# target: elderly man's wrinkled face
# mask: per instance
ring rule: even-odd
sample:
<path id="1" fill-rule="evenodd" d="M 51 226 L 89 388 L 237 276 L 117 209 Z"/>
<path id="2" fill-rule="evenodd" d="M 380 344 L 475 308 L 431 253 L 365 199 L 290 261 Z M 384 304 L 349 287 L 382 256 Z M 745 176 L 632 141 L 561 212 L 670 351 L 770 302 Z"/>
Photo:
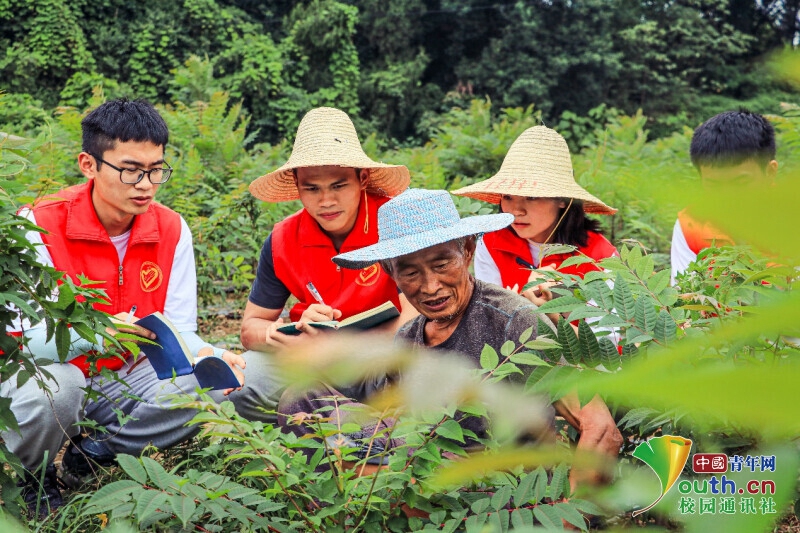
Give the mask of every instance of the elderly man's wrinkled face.
<path id="1" fill-rule="evenodd" d="M 469 239 L 462 250 L 458 243 L 454 241 L 438 245 L 391 260 L 391 276 L 408 300 L 422 315 L 431 320 L 445 321 L 459 314 L 465 309 L 471 294 L 471 282 L 468 268 L 475 249 L 475 239 Z"/>

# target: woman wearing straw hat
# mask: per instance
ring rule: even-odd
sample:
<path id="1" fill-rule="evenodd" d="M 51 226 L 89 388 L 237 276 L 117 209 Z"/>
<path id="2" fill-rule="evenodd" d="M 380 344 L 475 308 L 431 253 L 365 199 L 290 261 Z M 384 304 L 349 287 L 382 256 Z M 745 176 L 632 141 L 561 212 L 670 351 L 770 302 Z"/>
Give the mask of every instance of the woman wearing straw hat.
<path id="1" fill-rule="evenodd" d="M 612 214 L 617 212 L 575 183 L 569 150 L 563 137 L 553 130 L 544 126 L 537 126 L 524 131 L 512 145 L 497 174 L 488 179 L 457 190 L 453 194 L 499 204 L 502 212 L 513 214 L 515 218 L 511 226 L 498 231 L 486 234 L 476 250 L 475 275 L 479 279 L 500 285 L 518 292 L 530 281 L 540 276 L 529 271 L 533 268 L 555 269 L 563 273 L 582 275 L 599 267 L 591 263 L 561 267 L 565 259 L 581 253 L 595 260 L 617 255 L 617 251 L 609 241 L 599 233 L 597 221 L 585 217 L 585 213 Z M 576 252 L 550 255 L 542 259 L 541 254 L 543 245 L 551 243 L 565 244 L 577 247 Z M 522 295 L 538 304 L 543 303 L 540 286 L 523 292 Z"/>
<path id="2" fill-rule="evenodd" d="M 262 247 L 257 274 L 244 312 L 241 334 L 242 345 L 249 350 L 262 350 L 287 345 L 319 332 L 307 322 L 343 319 L 391 300 L 402 311 L 394 329 L 415 314 L 389 276 L 377 264 L 355 271 L 341 269 L 330 260 L 338 253 L 355 250 L 378 241 L 377 208 L 408 187 L 410 176 L 407 167 L 375 162 L 364 153 L 351 120 L 344 112 L 331 108 L 318 108 L 308 112 L 299 125 L 291 156 L 282 167 L 253 181 L 248 189 L 255 197 L 268 202 L 301 201 L 304 208 L 277 224 Z M 300 336 L 289 336 L 278 331 L 281 312 L 291 294 L 299 300 L 290 310 L 292 320 L 299 323 Z"/>

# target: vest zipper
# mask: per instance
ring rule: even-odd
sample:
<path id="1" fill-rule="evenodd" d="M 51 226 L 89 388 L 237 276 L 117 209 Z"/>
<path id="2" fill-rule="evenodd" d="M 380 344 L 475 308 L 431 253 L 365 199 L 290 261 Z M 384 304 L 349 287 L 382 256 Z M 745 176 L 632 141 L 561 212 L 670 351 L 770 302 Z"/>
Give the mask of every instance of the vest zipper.
<path id="1" fill-rule="evenodd" d="M 119 265 L 119 272 L 118 283 L 121 287 L 123 284 L 123 266 L 121 265 Z"/>

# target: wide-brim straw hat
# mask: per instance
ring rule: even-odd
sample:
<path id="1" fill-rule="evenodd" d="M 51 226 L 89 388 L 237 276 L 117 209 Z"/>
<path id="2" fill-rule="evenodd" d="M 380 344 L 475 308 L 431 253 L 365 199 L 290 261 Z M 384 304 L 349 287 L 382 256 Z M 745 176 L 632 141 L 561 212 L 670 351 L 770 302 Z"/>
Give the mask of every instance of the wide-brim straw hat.
<path id="1" fill-rule="evenodd" d="M 353 269 L 365 268 L 381 260 L 392 259 L 460 238 L 499 230 L 510 225 L 514 218 L 511 214 L 500 214 L 473 216 L 461 219 L 451 196 L 447 191 L 439 190 L 409 189 L 382 205 L 378 211 L 378 226 L 379 240 L 376 244 L 335 256 L 332 261 L 343 267 Z"/>
<path id="2" fill-rule="evenodd" d="M 561 197 L 582 200 L 585 213 L 614 214 L 617 210 L 607 205 L 576 183 L 574 176 L 569 149 L 564 138 L 554 130 L 543 126 L 535 126 L 524 131 L 512 144 L 497 174 L 483 181 L 452 191 L 456 195 L 469 197 L 499 205 L 502 195 L 512 195 L 530 197 L 556 198 Z"/>
<path id="3" fill-rule="evenodd" d="M 270 202 L 279 202 L 297 200 L 299 196 L 294 177 L 293 169 L 306 167 L 329 166 L 350 167 L 369 170 L 369 175 L 366 186 L 368 192 L 390 197 L 398 194 L 407 188 L 410 182 L 409 170 L 403 165 L 390 165 L 374 161 L 366 155 L 359 141 L 354 125 L 347 114 L 335 108 L 321 107 L 309 111 L 303 118 L 298 128 L 292 152 L 287 162 L 276 170 L 254 180 L 249 187 L 250 192 L 257 198 Z"/>

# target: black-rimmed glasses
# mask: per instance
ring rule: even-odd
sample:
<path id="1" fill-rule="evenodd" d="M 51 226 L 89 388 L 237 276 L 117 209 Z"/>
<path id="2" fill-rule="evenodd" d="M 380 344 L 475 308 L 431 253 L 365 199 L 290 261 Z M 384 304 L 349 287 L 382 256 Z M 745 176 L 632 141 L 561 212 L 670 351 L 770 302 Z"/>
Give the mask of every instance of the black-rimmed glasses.
<path id="1" fill-rule="evenodd" d="M 90 154 L 100 163 L 102 163 L 119 172 L 121 182 L 125 184 L 138 184 L 146 174 L 153 185 L 166 183 L 170 178 L 173 170 L 168 164 L 163 163 L 164 167 L 146 170 L 135 168 L 121 168 L 114 165 L 93 154 Z"/>

